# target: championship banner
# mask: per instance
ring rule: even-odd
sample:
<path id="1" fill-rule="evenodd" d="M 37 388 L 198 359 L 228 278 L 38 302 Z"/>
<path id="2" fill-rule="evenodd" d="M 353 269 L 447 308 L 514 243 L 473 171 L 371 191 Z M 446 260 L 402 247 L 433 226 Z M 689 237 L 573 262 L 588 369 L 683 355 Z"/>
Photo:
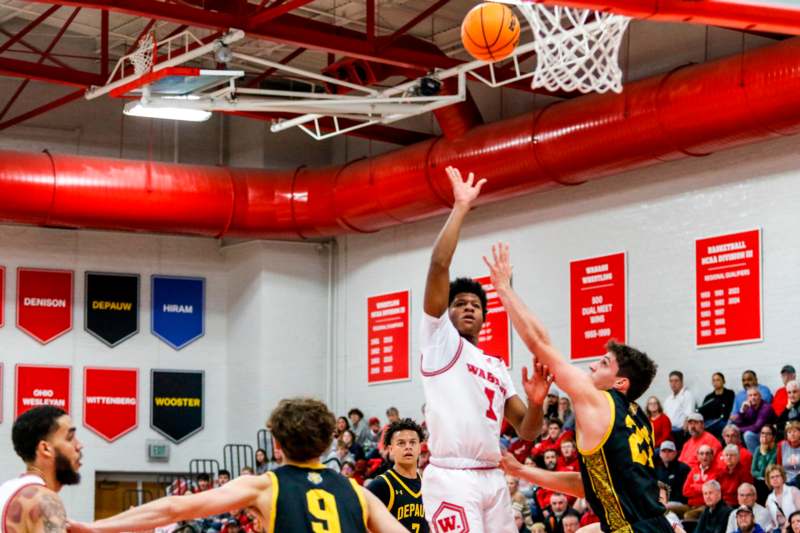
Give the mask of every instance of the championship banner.
<path id="1" fill-rule="evenodd" d="M 205 278 L 153 275 L 152 280 L 152 333 L 175 349 L 179 350 L 204 335 L 204 314 Z"/>
<path id="2" fill-rule="evenodd" d="M 698 347 L 705 347 L 762 340 L 761 263 L 761 230 L 757 229 L 744 232 L 701 239 L 696 240 L 696 342 Z"/>
<path id="3" fill-rule="evenodd" d="M 91 368 L 87 367 L 84 370 L 84 386 L 83 411 L 84 425 L 111 443 L 136 428 L 138 424 L 138 369 Z"/>
<path id="4" fill-rule="evenodd" d="M 489 276 L 474 278 L 483 287 L 487 297 L 487 309 L 485 313 L 484 322 L 479 334 L 478 346 L 486 354 L 501 358 L 505 363 L 507 368 L 510 368 L 510 338 L 511 334 L 509 317 L 496 292 Z"/>
<path id="5" fill-rule="evenodd" d="M 626 289 L 626 254 L 623 252 L 614 254 L 580 260 L 570 262 L 570 306 L 571 360 L 603 356 L 607 352 L 606 347 L 607 342 L 612 339 L 622 343 L 626 343 L 627 333 Z"/>
<path id="6" fill-rule="evenodd" d="M 46 344 L 72 329 L 73 281 L 73 271 L 51 270 L 19 267 L 17 271 L 17 327 L 41 343 Z"/>
<path id="7" fill-rule="evenodd" d="M 139 332 L 139 309 L 140 277 L 134 274 L 126 274 L 86 272 L 85 277 L 85 330 L 112 348 Z"/>
<path id="8" fill-rule="evenodd" d="M 50 405 L 61 408 L 68 413 L 70 412 L 71 371 L 70 367 L 38 365 L 25 365 L 17 364 L 15 370 L 15 419 L 32 408 L 44 405 Z"/>
<path id="9" fill-rule="evenodd" d="M 158 432 L 175 443 L 179 443 L 203 429 L 204 371 L 181 371 L 151 370 L 151 427 Z"/>
<path id="10" fill-rule="evenodd" d="M 410 319 L 409 302 L 411 293 L 407 290 L 375 296 L 367 298 L 367 310 L 368 379 L 368 384 L 384 383 L 410 379 L 409 327 Z"/>

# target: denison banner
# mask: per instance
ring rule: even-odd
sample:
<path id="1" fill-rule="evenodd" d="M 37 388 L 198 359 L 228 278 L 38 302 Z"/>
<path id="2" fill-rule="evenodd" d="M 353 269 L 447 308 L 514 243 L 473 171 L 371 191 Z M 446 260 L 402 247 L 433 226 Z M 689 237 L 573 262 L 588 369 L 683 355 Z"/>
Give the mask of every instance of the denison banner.
<path id="1" fill-rule="evenodd" d="M 627 336 L 626 287 L 626 252 L 607 255 L 572 261 L 570 263 L 570 312 L 571 356 L 573 360 L 603 356 L 607 352 L 606 345 L 610 339 L 625 344 Z"/>
<path id="2" fill-rule="evenodd" d="M 151 427 L 158 432 L 175 443 L 180 443 L 203 428 L 204 414 L 204 371 L 160 370 L 151 370 Z"/>
<path id="3" fill-rule="evenodd" d="M 761 229 L 700 239 L 696 240 L 696 342 L 698 347 L 705 347 L 762 340 L 761 263 Z"/>
<path id="4" fill-rule="evenodd" d="M 71 367 L 40 365 L 25 365 L 17 364 L 15 370 L 15 394 L 16 398 L 15 405 L 15 419 L 32 408 L 44 405 L 49 405 L 61 408 L 68 413 L 70 413 Z"/>
<path id="5" fill-rule="evenodd" d="M 64 270 L 52 270 L 20 267 L 17 271 L 17 327 L 41 343 L 46 344 L 72 329 L 73 283 L 73 272 Z"/>
<path id="6" fill-rule="evenodd" d="M 139 306 L 140 276 L 135 274 L 129 274 L 86 272 L 85 277 L 85 330 L 112 348 L 139 332 Z"/>
<path id="7" fill-rule="evenodd" d="M 86 367 L 84 371 L 84 386 L 83 409 L 84 425 L 111 443 L 136 428 L 138 424 L 138 369 L 94 368 Z"/>
<path id="8" fill-rule="evenodd" d="M 409 324 L 410 320 L 409 307 L 410 294 L 408 290 L 369 297 L 367 301 L 367 312 L 368 384 L 382 383 L 410 379 Z"/>
<path id="9" fill-rule="evenodd" d="M 478 346 L 485 353 L 502 359 L 505 363 L 506 367 L 510 367 L 510 324 L 508 315 L 499 298 L 489 276 L 474 278 L 483 288 L 487 296 L 487 307 L 485 311 L 484 322 L 480 331 Z"/>
<path id="10" fill-rule="evenodd" d="M 175 349 L 179 350 L 204 335 L 204 316 L 205 278 L 153 275 L 152 280 L 152 333 Z"/>

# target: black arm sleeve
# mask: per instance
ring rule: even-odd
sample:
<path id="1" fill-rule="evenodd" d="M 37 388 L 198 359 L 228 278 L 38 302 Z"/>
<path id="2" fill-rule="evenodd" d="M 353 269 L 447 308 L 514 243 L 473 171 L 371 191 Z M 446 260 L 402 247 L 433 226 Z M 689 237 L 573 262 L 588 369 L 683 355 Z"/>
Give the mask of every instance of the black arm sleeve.
<path id="1" fill-rule="evenodd" d="M 390 499 L 390 488 L 384 477 L 376 477 L 365 487 L 371 492 L 387 507 Z"/>

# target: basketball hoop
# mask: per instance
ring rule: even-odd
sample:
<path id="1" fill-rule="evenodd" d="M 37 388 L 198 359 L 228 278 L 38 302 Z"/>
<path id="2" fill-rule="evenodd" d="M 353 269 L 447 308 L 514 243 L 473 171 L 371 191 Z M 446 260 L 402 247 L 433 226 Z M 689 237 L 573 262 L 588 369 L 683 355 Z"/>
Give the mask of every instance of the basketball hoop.
<path id="1" fill-rule="evenodd" d="M 128 56 L 128 60 L 132 64 L 136 75 L 142 75 L 152 70 L 154 59 L 156 53 L 157 47 L 154 34 L 149 32 L 140 40 L 138 48 Z"/>
<path id="2" fill-rule="evenodd" d="M 536 65 L 532 82 L 533 87 L 542 87 L 552 91 L 560 90 L 587 92 L 622 92 L 622 72 L 619 66 L 618 59 L 623 36 L 631 19 L 624 16 L 603 12 L 558 6 L 549 6 L 530 0 L 495 0 L 503 3 L 515 5 L 528 21 L 534 36 L 533 46 L 536 53 Z"/>

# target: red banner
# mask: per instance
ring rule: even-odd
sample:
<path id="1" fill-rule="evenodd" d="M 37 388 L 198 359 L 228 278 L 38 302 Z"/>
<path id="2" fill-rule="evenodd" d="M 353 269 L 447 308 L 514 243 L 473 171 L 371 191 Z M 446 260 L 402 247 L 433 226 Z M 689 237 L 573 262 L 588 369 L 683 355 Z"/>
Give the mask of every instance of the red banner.
<path id="1" fill-rule="evenodd" d="M 760 229 L 738 233 L 696 240 L 696 341 L 698 346 L 702 347 L 762 340 L 761 281 L 761 234 Z"/>
<path id="2" fill-rule="evenodd" d="M 409 291 L 403 291 L 370 297 L 367 302 L 368 328 L 368 383 L 372 384 L 409 379 L 409 331 Z"/>
<path id="3" fill-rule="evenodd" d="M 17 275 L 17 327 L 43 344 L 48 343 L 63 334 L 72 329 L 73 283 L 73 271 L 50 270 L 27 268 L 18 268 Z"/>
<path id="4" fill-rule="evenodd" d="M 484 323 L 479 334 L 478 345 L 486 354 L 501 358 L 510 369 L 510 324 L 508 315 L 495 290 L 489 276 L 475 278 L 482 286 L 487 296 L 487 308 Z"/>
<path id="5" fill-rule="evenodd" d="M 32 408 L 43 405 L 52 405 L 60 408 L 70 413 L 71 367 L 24 365 L 17 364 L 16 368 L 15 389 L 16 400 L 15 405 L 15 418 Z"/>
<path id="6" fill-rule="evenodd" d="M 0 266 L 0 327 L 4 327 L 4 323 L 5 295 L 5 267 Z M 2 416 L 0 413 L 0 417 Z"/>
<path id="7" fill-rule="evenodd" d="M 138 424 L 138 370 L 132 369 L 92 368 L 86 367 L 84 371 L 84 388 L 83 409 L 84 425 L 108 441 L 112 442 L 136 428 Z"/>
<path id="8" fill-rule="evenodd" d="M 626 254 L 622 252 L 609 255 L 579 260 L 570 262 L 570 307 L 571 359 L 581 359 L 603 356 L 607 351 L 605 347 L 608 341 L 612 339 L 625 344 L 627 331 L 626 316 Z"/>

